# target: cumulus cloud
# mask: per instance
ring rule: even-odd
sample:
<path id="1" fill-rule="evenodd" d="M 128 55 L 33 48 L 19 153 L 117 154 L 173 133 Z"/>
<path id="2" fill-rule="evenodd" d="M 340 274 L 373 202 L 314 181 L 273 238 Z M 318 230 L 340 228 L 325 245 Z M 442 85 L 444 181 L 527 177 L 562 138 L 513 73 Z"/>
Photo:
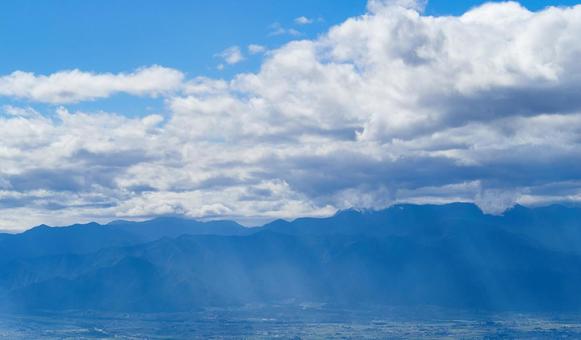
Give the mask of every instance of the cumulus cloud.
<path id="1" fill-rule="evenodd" d="M 18 71 L 0 77 L 0 96 L 18 98 L 38 102 L 56 104 L 72 103 L 101 98 L 105 98 L 118 93 L 125 93 L 137 96 L 157 96 L 177 90 L 185 76 L 180 71 L 159 66 L 152 66 L 139 69 L 131 73 L 122 73 L 116 74 L 108 73 L 100 74 L 75 70 L 63 71 L 47 75 L 37 75 L 28 72 Z"/>
<path id="2" fill-rule="evenodd" d="M 390 10 L 394 8 L 400 8 L 411 9 L 417 11 L 423 11 L 427 4 L 427 0 L 369 0 L 367 4 L 367 8 L 370 13 L 376 13 L 380 11 L 384 11 Z"/>
<path id="3" fill-rule="evenodd" d="M 253 55 L 263 53 L 266 51 L 266 47 L 261 45 L 255 44 L 250 44 L 248 47 L 248 52 Z"/>
<path id="4" fill-rule="evenodd" d="M 244 56 L 239 46 L 232 46 L 219 53 L 218 56 L 219 57 L 223 59 L 226 64 L 232 65 L 236 64 L 244 60 Z"/>
<path id="5" fill-rule="evenodd" d="M 294 22 L 299 25 L 308 25 L 313 23 L 314 21 L 314 20 L 305 16 L 301 16 L 294 19 Z"/>
<path id="6" fill-rule="evenodd" d="M 286 28 L 279 23 L 277 22 L 278 23 L 273 23 L 270 27 L 270 31 L 269 35 L 272 36 L 279 36 L 283 35 L 298 36 L 301 34 L 298 30 L 291 28 Z"/>
<path id="7" fill-rule="evenodd" d="M 199 78 L 181 81 L 180 90 L 166 95 L 167 115 L 128 118 L 118 114 L 71 112 L 61 108 L 54 114 L 43 114 L 26 107 L 5 107 L 0 115 L 0 207 L 5 217 L 0 229 L 7 229 L 26 211 L 27 222 L 77 221 L 148 217 L 157 214 L 181 213 L 194 217 L 232 217 L 246 222 L 272 218 L 331 214 L 335 209 L 352 207 L 379 208 L 398 202 L 437 203 L 472 200 L 489 213 L 500 213 L 514 203 L 581 202 L 581 101 L 578 96 L 581 80 L 581 6 L 553 8 L 533 13 L 515 2 L 485 4 L 460 16 L 434 17 L 423 15 L 421 1 L 370 1 L 368 14 L 346 20 L 314 40 L 294 41 L 268 53 L 258 73 L 241 73 L 230 80 Z"/>

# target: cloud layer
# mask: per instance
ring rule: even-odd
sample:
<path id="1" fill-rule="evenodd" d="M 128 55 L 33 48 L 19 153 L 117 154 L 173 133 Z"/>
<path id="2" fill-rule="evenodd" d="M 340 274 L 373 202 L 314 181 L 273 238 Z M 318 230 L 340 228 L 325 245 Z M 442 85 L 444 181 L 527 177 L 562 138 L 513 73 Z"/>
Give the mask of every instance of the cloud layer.
<path id="1" fill-rule="evenodd" d="M 154 66 L 130 74 L 104 75 L 68 71 L 42 77 L 19 71 L 0 78 L 0 95 L 47 103 L 66 103 L 103 98 L 119 92 L 142 96 L 164 96 L 168 113 L 131 119 L 119 114 L 70 112 L 61 107 L 55 115 L 44 115 L 26 107 L 5 107 L 0 118 L 0 208 L 4 214 L 0 228 L 22 227 L 39 222 L 66 223 L 73 221 L 147 217 L 162 214 L 185 214 L 195 217 L 230 217 L 245 221 L 304 215 L 324 215 L 345 207 L 381 208 L 400 201 L 419 202 L 475 201 L 487 212 L 499 213 L 514 203 L 535 204 L 581 200 L 581 34 L 581 6 L 531 12 L 514 2 L 486 4 L 457 17 L 431 17 L 421 14 L 422 3 L 406 1 L 370 1 L 367 14 L 347 20 L 314 40 L 293 41 L 267 54 L 259 72 L 240 74 L 230 81 L 202 78 L 186 80 L 180 71 Z"/>
<path id="2" fill-rule="evenodd" d="M 28 72 L 16 71 L 8 75 L 0 77 L 0 96 L 11 97 L 44 103 L 59 104 L 73 103 L 101 98 L 105 98 L 118 93 L 122 93 L 139 96 L 159 96 L 175 90 L 181 85 L 184 75 L 179 71 L 159 66 L 153 66 L 137 70 L 132 73 L 108 74 L 96 74 L 77 70 L 63 71 L 48 75 L 37 75 Z"/>

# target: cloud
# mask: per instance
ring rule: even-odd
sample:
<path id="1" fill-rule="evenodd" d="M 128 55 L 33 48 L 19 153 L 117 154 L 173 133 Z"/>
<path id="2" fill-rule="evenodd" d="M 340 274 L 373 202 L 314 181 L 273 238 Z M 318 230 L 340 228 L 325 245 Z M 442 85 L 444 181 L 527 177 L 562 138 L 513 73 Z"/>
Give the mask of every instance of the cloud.
<path id="1" fill-rule="evenodd" d="M 118 93 L 124 93 L 137 96 L 159 96 L 177 90 L 180 86 L 184 76 L 180 71 L 155 65 L 139 69 L 131 73 L 121 73 L 117 74 L 107 73 L 99 74 L 76 70 L 62 71 L 48 75 L 36 75 L 32 73 L 19 71 L 0 77 L 0 96 L 9 97 L 44 103 L 57 104 L 74 103 L 82 101 L 105 98 Z"/>
<path id="2" fill-rule="evenodd" d="M 223 59 L 225 63 L 229 65 L 233 65 L 238 63 L 244 60 L 244 56 L 239 46 L 233 46 L 226 49 L 217 55 L 219 57 Z"/>
<path id="3" fill-rule="evenodd" d="M 256 44 L 250 44 L 248 47 L 248 52 L 252 55 L 264 53 L 267 50 L 265 46 L 260 45 Z"/>
<path id="4" fill-rule="evenodd" d="M 270 31 L 269 36 L 279 36 L 283 35 L 298 36 L 302 33 L 297 30 L 292 28 L 286 28 L 279 23 L 277 22 L 278 23 L 273 23 L 270 27 Z"/>
<path id="5" fill-rule="evenodd" d="M 581 6 L 553 8 L 533 13 L 514 2 L 485 4 L 460 16 L 427 17 L 411 3 L 390 2 L 370 3 L 370 13 L 344 21 L 316 39 L 294 41 L 267 53 L 258 73 L 240 73 L 230 80 L 199 78 L 181 80 L 178 91 L 163 93 L 167 109 L 163 116 L 129 117 L 106 112 L 88 113 L 58 109 L 56 113 L 38 112 L 25 106 L 6 106 L 0 114 L 0 206 L 3 218 L 0 229 L 22 227 L 33 222 L 58 223 L 121 218 L 146 218 L 157 214 L 182 213 L 192 217 L 222 217 L 254 222 L 272 218 L 330 214 L 337 208 L 357 207 L 380 208 L 397 202 L 438 203 L 453 201 L 473 201 L 490 213 L 498 213 L 515 203 L 581 202 L 581 102 L 577 97 L 581 76 Z"/>
<path id="6" fill-rule="evenodd" d="M 294 19 L 294 22 L 299 25 L 308 25 L 313 23 L 314 21 L 313 19 L 303 16 L 301 16 Z"/>
<path id="7" fill-rule="evenodd" d="M 424 10 L 427 4 L 427 0 L 369 0 L 367 4 L 367 8 L 370 13 L 376 13 L 382 11 L 386 11 L 391 10 L 394 8 L 400 8 L 409 9 L 420 12 Z"/>

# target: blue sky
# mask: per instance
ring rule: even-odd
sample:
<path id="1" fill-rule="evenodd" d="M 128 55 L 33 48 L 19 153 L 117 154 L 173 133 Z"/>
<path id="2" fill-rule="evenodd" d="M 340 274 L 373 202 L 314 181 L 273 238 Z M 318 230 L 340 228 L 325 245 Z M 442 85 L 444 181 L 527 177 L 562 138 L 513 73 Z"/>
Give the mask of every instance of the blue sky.
<path id="1" fill-rule="evenodd" d="M 477 203 L 485 212 L 500 213 L 514 204 L 581 203 L 581 102 L 578 95 L 581 76 L 581 8 L 576 1 L 547 1 L 497 2 L 431 0 L 422 12 L 422 0 L 348 0 L 83 1 L 22 1 L 0 3 L 0 229 L 17 229 L 41 223 L 57 224 L 118 219 L 141 219 L 162 215 L 185 215 L 197 218 L 231 218 L 250 224 L 280 217 L 323 216 L 348 207 L 379 208 L 402 202 L 433 203 L 468 201 Z"/>
<path id="2" fill-rule="evenodd" d="M 323 17 L 325 21 L 301 29 L 305 37 L 313 36 L 332 24 L 336 24 L 351 16 L 364 13 L 365 1 L 302 0 L 294 1 L 242 1 L 228 0 L 206 1 L 117 1 L 113 0 L 97 1 L 70 1 L 45 2 L 31 1 L 5 2 L 1 5 L 0 18 L 0 42 L 7 47 L 0 70 L 5 74 L 17 68 L 42 73 L 49 73 L 68 68 L 77 68 L 98 71 L 120 72 L 145 65 L 158 64 L 185 70 L 192 74 L 217 75 L 215 54 L 232 45 L 244 46 L 254 43 L 275 46 L 289 40 L 288 36 L 269 37 L 270 26 L 276 22 L 289 27 L 295 27 L 293 20 L 300 16 L 315 18 Z"/>

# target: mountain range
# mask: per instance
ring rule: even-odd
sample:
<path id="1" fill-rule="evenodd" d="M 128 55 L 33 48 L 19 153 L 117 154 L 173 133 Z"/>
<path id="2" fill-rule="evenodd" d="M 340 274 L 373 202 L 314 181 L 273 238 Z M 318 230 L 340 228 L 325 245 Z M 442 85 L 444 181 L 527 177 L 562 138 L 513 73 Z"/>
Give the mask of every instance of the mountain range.
<path id="1" fill-rule="evenodd" d="M 94 223 L 57 227 L 39 226 L 19 234 L 0 234 L 0 308 L 5 311 L 66 310 L 137 311 L 143 312 L 184 311 L 208 307 L 241 306 L 250 304 L 315 303 L 347 307 L 378 306 L 437 306 L 467 309 L 505 311 L 581 311 L 581 209 L 556 205 L 547 207 L 529 208 L 518 205 L 499 216 L 485 214 L 475 205 L 464 202 L 444 205 L 396 205 L 381 211 L 343 210 L 328 218 L 300 218 L 293 221 L 277 220 L 260 227 L 248 228 L 231 221 L 202 222 L 189 219 L 165 217 L 143 222 L 116 221 L 105 225 Z"/>

